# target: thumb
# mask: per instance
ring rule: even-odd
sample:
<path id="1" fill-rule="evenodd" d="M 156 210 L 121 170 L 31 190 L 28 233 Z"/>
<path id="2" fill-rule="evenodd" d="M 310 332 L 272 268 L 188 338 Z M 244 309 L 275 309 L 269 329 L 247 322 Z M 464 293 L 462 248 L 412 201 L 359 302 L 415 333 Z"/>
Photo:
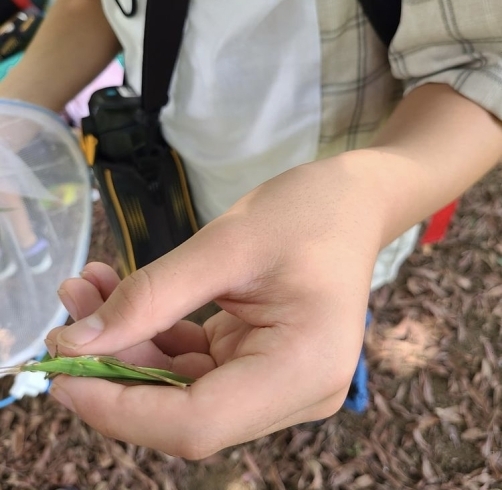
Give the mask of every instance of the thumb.
<path id="1" fill-rule="evenodd" d="M 127 277 L 116 288 L 104 304 L 91 315 L 76 322 L 59 333 L 56 343 L 69 355 L 97 354 L 109 354 L 123 350 L 155 337 L 159 333 L 164 331 L 193 311 L 217 297 L 224 294 L 246 275 L 243 269 L 250 261 L 237 248 L 233 232 L 226 233 L 222 231 L 221 226 L 208 226 L 176 249 Z"/>

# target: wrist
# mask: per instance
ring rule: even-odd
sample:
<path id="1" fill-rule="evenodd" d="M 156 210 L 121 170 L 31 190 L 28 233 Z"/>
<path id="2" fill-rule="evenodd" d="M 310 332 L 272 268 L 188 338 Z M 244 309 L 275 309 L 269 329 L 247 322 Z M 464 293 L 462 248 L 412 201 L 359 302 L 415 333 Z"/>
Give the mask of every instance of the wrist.
<path id="1" fill-rule="evenodd" d="M 357 150 L 348 152 L 329 158 L 307 164 L 320 168 L 321 175 L 318 179 L 331 195 L 331 205 L 335 210 L 336 220 L 332 221 L 336 232 L 350 238 L 348 240 L 356 253 L 360 245 L 376 255 L 381 248 L 387 244 L 387 230 L 389 217 L 389 192 L 387 188 L 387 176 L 378 165 L 378 161 L 381 157 L 368 150 Z"/>
<path id="2" fill-rule="evenodd" d="M 350 151 L 328 160 L 328 164 L 333 168 L 333 172 L 345 188 L 351 190 L 354 207 L 360 207 L 364 215 L 361 222 L 366 226 L 371 226 L 372 232 L 379 241 L 379 248 L 383 248 L 415 224 L 426 218 L 430 214 L 435 211 L 434 205 L 424 199 L 423 194 L 430 186 L 430 176 L 425 168 L 410 158 L 383 148 L 370 148 Z"/>

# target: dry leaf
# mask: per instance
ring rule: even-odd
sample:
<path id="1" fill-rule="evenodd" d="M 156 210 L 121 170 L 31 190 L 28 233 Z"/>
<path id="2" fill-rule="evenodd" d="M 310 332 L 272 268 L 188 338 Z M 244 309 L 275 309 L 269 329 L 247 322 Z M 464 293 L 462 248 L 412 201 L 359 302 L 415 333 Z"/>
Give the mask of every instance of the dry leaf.
<path id="1" fill-rule="evenodd" d="M 428 362 L 436 356 L 439 350 L 438 335 L 433 326 L 433 321 L 419 322 L 406 317 L 395 327 L 381 328 L 382 332 L 377 332 L 377 328 L 372 328 L 368 334 L 366 343 L 369 359 L 378 364 L 380 368 L 386 371 L 390 371 L 399 376 L 408 376 L 420 368 L 426 366 Z"/>

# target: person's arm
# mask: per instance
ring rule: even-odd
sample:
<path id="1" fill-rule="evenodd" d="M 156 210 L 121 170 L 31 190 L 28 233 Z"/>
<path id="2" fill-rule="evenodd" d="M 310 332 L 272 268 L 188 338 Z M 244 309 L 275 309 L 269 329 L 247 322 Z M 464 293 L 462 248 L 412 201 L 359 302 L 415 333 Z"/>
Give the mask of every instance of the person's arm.
<path id="1" fill-rule="evenodd" d="M 387 243 L 414 224 L 422 220 L 453 200 L 477 181 L 502 158 L 502 123 L 489 112 L 456 92 L 448 86 L 440 84 L 427 84 L 414 90 L 400 103 L 371 148 L 345 155 L 351 159 L 358 156 L 371 168 L 363 171 L 373 175 L 376 193 L 383 193 L 384 199 L 375 196 L 384 206 L 384 216 L 387 223 L 382 240 Z"/>
<path id="2" fill-rule="evenodd" d="M 100 73 L 119 51 L 120 46 L 116 37 L 105 17 L 101 5 L 101 0 L 58 0 L 51 8 L 19 64 L 11 70 L 7 77 L 0 84 L 0 97 L 23 100 L 45 107 L 54 111 L 58 111 Z"/>
<path id="3" fill-rule="evenodd" d="M 495 0 L 463 0 L 447 3 L 437 0 L 403 0 L 399 28 L 389 49 L 389 58 L 394 76 L 403 81 L 406 96 L 372 146 L 382 153 L 375 158 L 383 172 L 389 164 L 391 195 L 396 204 L 387 211 L 395 230 L 390 232 L 392 237 L 400 229 L 419 221 L 458 196 L 490 169 L 501 158 L 502 140 L 502 35 L 502 4 Z"/>

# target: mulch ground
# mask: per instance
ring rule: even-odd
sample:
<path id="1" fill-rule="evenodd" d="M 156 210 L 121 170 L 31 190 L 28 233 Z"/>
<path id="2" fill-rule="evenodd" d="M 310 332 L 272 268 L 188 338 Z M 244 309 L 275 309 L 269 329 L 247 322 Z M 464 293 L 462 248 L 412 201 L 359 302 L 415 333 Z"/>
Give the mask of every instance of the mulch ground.
<path id="1" fill-rule="evenodd" d="M 201 462 L 192 463 L 157 452 L 107 439 L 90 429 L 46 396 L 23 400 L 0 411 L 0 489 L 52 490 L 62 486 L 74 486 L 80 490 L 131 489 L 193 490 L 332 489 L 352 490 L 373 489 L 456 489 L 479 490 L 502 489 L 502 383 L 502 244 L 498 242 L 502 229 L 502 170 L 500 166 L 465 195 L 446 239 L 426 254 L 419 247 L 403 268 L 396 282 L 375 292 L 370 300 L 374 318 L 367 340 L 371 401 L 368 411 L 363 416 L 343 411 L 325 421 L 301 425 L 226 451 Z M 114 263 L 114 248 L 102 210 L 97 203 L 91 258 Z"/>

